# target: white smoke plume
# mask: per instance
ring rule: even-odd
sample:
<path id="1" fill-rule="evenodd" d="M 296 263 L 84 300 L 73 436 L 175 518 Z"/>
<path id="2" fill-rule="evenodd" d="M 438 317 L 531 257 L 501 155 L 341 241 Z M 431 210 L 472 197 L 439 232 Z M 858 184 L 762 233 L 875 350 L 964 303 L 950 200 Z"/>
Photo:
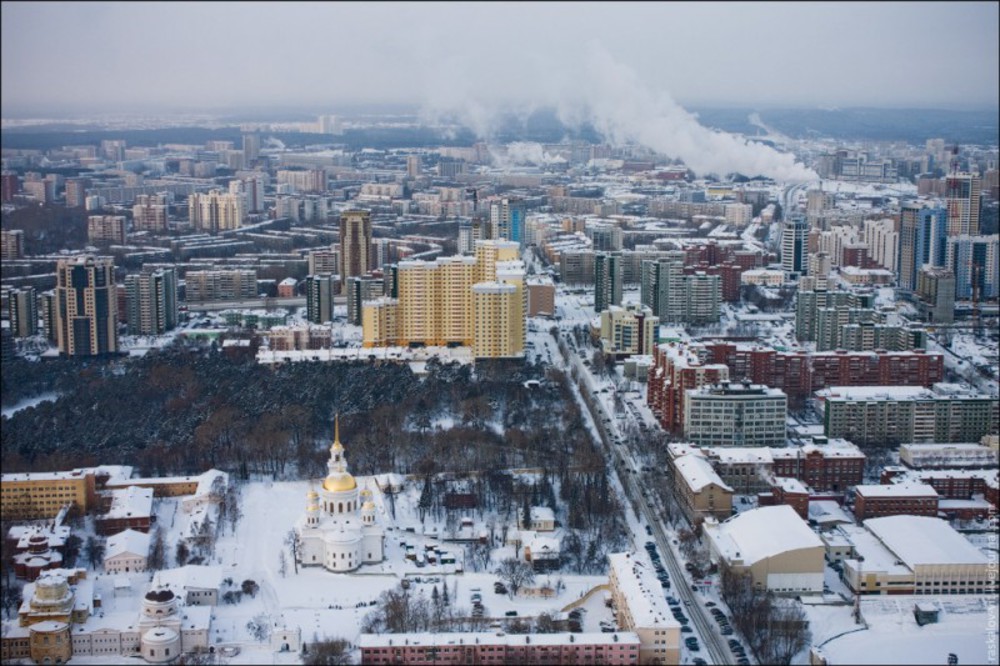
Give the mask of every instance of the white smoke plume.
<path id="1" fill-rule="evenodd" d="M 543 146 L 536 142 L 512 142 L 506 146 L 506 151 L 490 149 L 494 159 L 494 163 L 501 168 L 517 165 L 525 165 L 542 166 L 554 164 L 565 164 L 567 160 L 559 155 L 554 155 L 544 150 Z"/>
<path id="2" fill-rule="evenodd" d="M 709 129 L 701 125 L 695 116 L 678 105 L 666 91 L 655 91 L 641 81 L 634 70 L 616 60 L 596 41 L 582 60 L 583 67 L 562 68 L 557 79 L 549 81 L 533 106 L 548 103 L 556 107 L 559 119 L 568 126 L 577 127 L 588 122 L 610 142 L 617 145 L 634 143 L 672 158 L 678 158 L 699 175 L 711 173 L 722 175 L 737 172 L 749 177 L 760 175 L 787 182 L 818 181 L 818 175 L 811 169 L 796 161 L 794 156 L 732 134 Z M 498 103 L 462 94 L 454 78 L 446 99 L 439 99 L 425 107 L 425 117 L 450 116 L 467 126 L 481 138 L 490 139 L 503 114 Z M 532 154 L 530 163 L 545 164 L 543 155 Z M 468 87 L 472 91 L 483 91 L 482 84 Z M 486 88 L 495 96 L 503 91 Z M 545 77 L 546 72 L 534 72 L 534 76 Z M 523 117 L 530 113 L 522 108 L 519 114 Z"/>

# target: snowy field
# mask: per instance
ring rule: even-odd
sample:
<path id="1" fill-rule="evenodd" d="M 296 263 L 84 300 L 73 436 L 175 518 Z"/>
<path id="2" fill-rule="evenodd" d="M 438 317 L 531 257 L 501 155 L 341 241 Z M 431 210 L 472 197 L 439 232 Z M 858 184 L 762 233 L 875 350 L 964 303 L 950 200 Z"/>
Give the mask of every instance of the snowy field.
<path id="1" fill-rule="evenodd" d="M 979 664 L 996 663 L 990 659 L 988 636 L 992 630 L 994 657 L 996 648 L 997 599 L 993 597 L 974 595 L 946 596 L 885 596 L 862 599 L 861 614 L 867 626 L 854 624 L 851 606 L 831 607 L 805 607 L 810 618 L 814 641 L 833 664 L 947 664 L 949 652 L 958 655 L 958 664 Z M 931 603 L 940 610 L 939 622 L 921 627 L 914 620 L 913 607 L 917 603 Z"/>
<path id="2" fill-rule="evenodd" d="M 398 523 L 392 519 L 381 495 L 374 493 L 379 517 L 386 527 L 386 561 L 346 574 L 334 574 L 319 568 L 301 568 L 295 573 L 285 538 L 305 509 L 306 495 L 313 482 L 251 482 L 244 486 L 242 498 L 244 517 L 232 534 L 227 525 L 220 530 L 213 563 L 223 566 L 223 578 L 232 578 L 237 589 L 242 581 L 250 578 L 259 584 L 261 592 L 234 605 L 221 603 L 214 610 L 211 643 L 217 645 L 238 645 L 245 651 L 232 661 L 240 663 L 271 663 L 271 654 L 249 634 L 245 624 L 262 613 L 274 624 L 300 628 L 306 643 L 322 637 L 340 637 L 356 645 L 362 621 L 383 591 L 396 587 L 405 576 L 412 582 L 411 592 L 430 595 L 434 586 L 447 586 L 453 605 L 471 609 L 471 591 L 481 589 L 487 617 L 505 620 L 507 611 L 516 611 L 521 618 L 561 611 L 598 585 L 607 584 L 606 576 L 581 576 L 558 573 L 538 575 L 535 585 L 562 583 L 562 592 L 549 600 L 493 594 L 493 584 L 498 578 L 490 573 L 457 573 L 454 565 L 427 565 L 421 568 L 406 558 L 401 542 L 418 546 L 433 544 L 455 554 L 458 564 L 464 560 L 464 547 L 427 536 L 420 532 L 444 534 L 445 525 L 428 519 L 422 531 L 414 507 L 419 496 L 420 484 L 413 482 L 396 499 Z M 183 512 L 176 509 L 178 500 L 165 499 L 158 501 L 158 522 L 167 532 L 167 544 L 171 544 L 188 529 Z M 612 619 L 610 609 L 603 607 L 603 594 L 594 594 L 586 603 L 584 631 L 599 631 L 599 621 Z M 512 546 L 494 550 L 493 565 L 504 557 L 514 555 Z M 375 486 L 369 477 L 356 477 L 360 488 Z M 283 550 L 288 562 L 284 576 L 281 571 L 280 555 Z M 261 660 L 253 661 L 254 645 L 263 649 Z"/>

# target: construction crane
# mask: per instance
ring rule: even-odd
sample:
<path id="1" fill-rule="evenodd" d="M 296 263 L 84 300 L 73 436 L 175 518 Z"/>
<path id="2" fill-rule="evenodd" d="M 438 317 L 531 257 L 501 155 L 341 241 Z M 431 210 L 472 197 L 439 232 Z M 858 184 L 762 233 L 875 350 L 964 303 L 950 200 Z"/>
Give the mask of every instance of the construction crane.
<path id="1" fill-rule="evenodd" d="M 946 149 L 950 152 L 952 156 L 950 162 L 950 174 L 957 174 L 959 169 L 959 145 L 955 144 L 947 147 Z"/>

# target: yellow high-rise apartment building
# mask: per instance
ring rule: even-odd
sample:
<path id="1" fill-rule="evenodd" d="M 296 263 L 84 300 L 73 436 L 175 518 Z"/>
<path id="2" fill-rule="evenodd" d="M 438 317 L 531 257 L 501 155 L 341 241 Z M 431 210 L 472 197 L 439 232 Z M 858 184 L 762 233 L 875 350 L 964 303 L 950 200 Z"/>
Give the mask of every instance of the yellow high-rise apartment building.
<path id="1" fill-rule="evenodd" d="M 422 345 L 437 346 L 457 345 L 474 347 L 476 357 L 515 356 L 523 354 L 525 301 L 524 268 L 518 258 L 518 243 L 504 241 L 478 241 L 475 257 L 457 256 L 442 258 L 432 261 L 403 261 L 398 264 L 398 299 L 384 298 L 364 303 L 362 310 L 363 343 L 365 347 Z M 483 284 L 496 286 L 499 282 L 506 285 L 499 295 L 493 288 L 482 291 L 482 306 L 477 306 L 474 285 Z M 497 304 L 498 299 L 505 303 L 502 307 Z"/>
<path id="2" fill-rule="evenodd" d="M 524 347 L 524 311 L 516 285 L 500 282 L 486 282 L 477 284 L 472 287 L 475 315 L 475 334 L 473 351 L 475 358 L 501 358 L 522 355 Z"/>
<path id="3" fill-rule="evenodd" d="M 475 248 L 476 270 L 474 276 L 475 283 L 486 282 L 492 282 L 496 280 L 497 262 L 518 261 L 520 252 L 519 246 L 517 242 L 501 240 L 481 240 L 476 242 Z"/>
<path id="4" fill-rule="evenodd" d="M 362 309 L 363 346 L 367 348 L 394 346 L 398 344 L 400 337 L 399 314 L 399 299 L 383 297 L 378 299 L 364 302 Z"/>

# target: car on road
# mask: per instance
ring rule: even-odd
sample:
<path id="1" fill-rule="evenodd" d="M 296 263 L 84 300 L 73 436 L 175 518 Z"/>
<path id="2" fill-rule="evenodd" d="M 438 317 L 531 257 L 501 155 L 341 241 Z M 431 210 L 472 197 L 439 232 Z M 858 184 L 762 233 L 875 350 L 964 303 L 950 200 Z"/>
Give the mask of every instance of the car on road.
<path id="1" fill-rule="evenodd" d="M 693 633 L 693 629 L 689 626 L 682 626 L 681 628 L 681 632 L 684 633 Z"/>

